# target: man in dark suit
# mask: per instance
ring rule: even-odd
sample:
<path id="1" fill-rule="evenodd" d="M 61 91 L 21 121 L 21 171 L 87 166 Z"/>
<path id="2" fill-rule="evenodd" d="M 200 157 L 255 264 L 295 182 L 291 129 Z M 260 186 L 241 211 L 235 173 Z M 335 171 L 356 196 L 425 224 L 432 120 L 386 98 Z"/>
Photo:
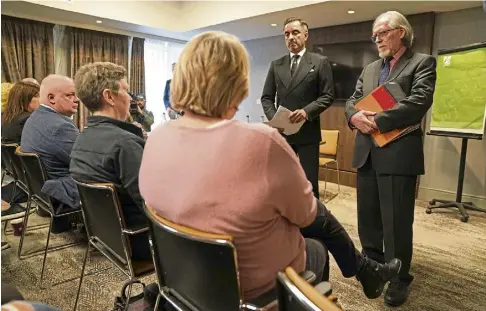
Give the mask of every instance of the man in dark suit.
<path id="1" fill-rule="evenodd" d="M 374 22 L 372 39 L 376 44 L 381 59 L 372 63 L 365 67 L 357 83 L 355 92 L 346 104 L 345 114 L 351 129 L 357 129 L 353 162 L 353 167 L 358 168 L 357 180 L 358 230 L 364 254 L 378 261 L 384 262 L 389 258 L 400 258 L 403 264 L 398 279 L 392 280 L 385 295 L 385 302 L 392 306 L 402 305 L 408 297 L 408 287 L 414 278 L 410 273 L 413 245 L 413 226 L 415 193 L 417 176 L 424 174 L 424 159 L 422 139 L 423 134 L 421 129 L 416 130 L 405 136 L 381 148 L 374 145 L 369 134 L 377 130 L 383 133 L 419 124 L 432 104 L 436 78 L 436 61 L 432 56 L 413 52 L 411 48 L 413 40 L 413 30 L 404 16 L 396 11 L 382 13 Z M 406 98 L 397 103 L 392 109 L 375 114 L 364 110 L 359 111 L 354 107 L 358 100 L 368 94 L 379 85 L 386 83 L 394 79 L 406 94 Z"/>
<path id="2" fill-rule="evenodd" d="M 319 160 L 319 144 L 321 140 L 320 114 L 330 106 L 334 99 L 334 91 L 331 67 L 327 58 L 319 54 L 311 53 L 306 50 L 306 43 L 308 36 L 308 24 L 299 18 L 291 17 L 284 22 L 284 29 L 285 41 L 290 53 L 272 62 L 264 86 L 261 101 L 265 115 L 269 121 L 274 117 L 278 106 L 282 106 L 292 111 L 289 120 L 292 124 L 306 120 L 297 134 L 286 136 L 287 141 L 299 157 L 300 162 L 308 179 L 312 184 L 315 197 L 319 198 L 318 180 Z M 275 106 L 275 97 L 278 98 Z"/>
<path id="3" fill-rule="evenodd" d="M 80 200 L 76 185 L 69 172 L 70 156 L 74 142 L 80 133 L 70 117 L 77 111 L 79 100 L 75 92 L 74 83 L 70 78 L 58 75 L 50 75 L 42 81 L 40 89 L 40 106 L 31 115 L 24 125 L 21 140 L 21 152 L 37 152 L 46 170 L 48 178 L 41 191 L 55 199 L 55 208 L 79 208 Z M 66 218 L 65 222 L 58 222 L 59 226 L 54 223 L 53 230 L 59 232 L 67 230 L 69 226 Z"/>

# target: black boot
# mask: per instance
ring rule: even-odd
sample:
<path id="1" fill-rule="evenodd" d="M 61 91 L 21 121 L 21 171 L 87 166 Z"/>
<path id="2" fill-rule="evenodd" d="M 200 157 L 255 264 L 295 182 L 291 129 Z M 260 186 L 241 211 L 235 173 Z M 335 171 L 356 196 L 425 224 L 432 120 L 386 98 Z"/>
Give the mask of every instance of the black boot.
<path id="1" fill-rule="evenodd" d="M 364 293 L 369 299 L 373 299 L 377 298 L 382 294 L 385 284 L 393 278 L 397 276 L 400 270 L 401 266 L 401 261 L 395 258 L 386 264 L 380 264 L 373 260 L 367 257 L 363 257 L 362 260 L 361 266 L 356 276 L 357 280 L 362 284 Z"/>

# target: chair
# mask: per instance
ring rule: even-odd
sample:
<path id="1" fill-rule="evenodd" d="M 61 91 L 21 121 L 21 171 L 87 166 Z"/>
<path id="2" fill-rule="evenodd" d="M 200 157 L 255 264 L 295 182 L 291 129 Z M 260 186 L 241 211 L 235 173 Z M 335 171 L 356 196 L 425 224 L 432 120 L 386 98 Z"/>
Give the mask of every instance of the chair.
<path id="1" fill-rule="evenodd" d="M 10 161 L 12 172 L 12 178 L 14 179 L 14 183 L 11 198 L 15 194 L 15 190 L 18 188 L 22 191 L 27 194 L 27 206 L 31 200 L 31 194 L 28 187 L 27 182 L 26 176 L 23 169 L 21 162 L 15 151 L 19 146 L 15 143 L 11 144 L 2 144 L 2 156 L 4 156 Z M 45 228 L 47 225 L 37 225 L 28 229 L 36 229 Z M 4 233 L 7 233 L 7 219 L 4 230 Z"/>
<path id="2" fill-rule="evenodd" d="M 88 245 L 86 250 L 73 311 L 76 310 L 78 302 L 85 269 L 90 247 L 91 245 L 108 259 L 132 281 L 144 276 L 154 273 L 154 265 L 152 260 L 144 261 L 136 261 L 131 259 L 132 255 L 129 237 L 140 233 L 147 232 L 148 228 L 145 225 L 137 228 L 127 228 L 119 199 L 114 185 L 109 183 L 101 183 L 89 184 L 81 182 L 75 180 L 78 188 L 81 200 L 81 208 L 88 237 Z M 131 282 L 129 283 L 127 300 L 129 300 L 131 295 L 132 286 Z"/>
<path id="3" fill-rule="evenodd" d="M 340 175 L 338 158 L 339 134 L 339 130 L 321 130 L 322 141 L 319 147 L 319 166 L 323 168 L 327 169 L 329 164 L 335 163 L 337 169 L 338 193 L 332 196 L 329 200 L 325 201 L 327 203 L 338 195 L 340 191 Z M 327 177 L 328 173 L 326 169 L 325 174 L 325 183 L 324 194 L 326 197 L 327 181 Z"/>
<path id="4" fill-rule="evenodd" d="M 43 193 L 41 190 L 47 178 L 47 174 L 43 165 L 37 153 L 27 153 L 20 151 L 20 147 L 17 147 L 15 153 L 19 157 L 25 176 L 26 185 L 31 198 L 27 205 L 23 226 L 27 229 L 28 220 L 32 203 L 36 203 L 37 207 L 45 211 L 50 217 L 49 227 L 46 244 L 44 251 L 44 255 L 40 281 L 42 285 L 42 282 L 45 268 L 46 258 L 48 250 L 55 251 L 79 244 L 77 242 L 70 243 L 54 247 L 49 250 L 49 244 L 53 220 L 57 218 L 81 212 L 79 209 L 68 208 L 62 209 L 54 207 L 51 197 Z M 30 257 L 40 254 L 42 251 L 33 252 L 24 256 L 22 253 L 22 249 L 26 230 L 22 230 L 22 234 L 19 244 L 18 255 L 19 259 Z"/>
<path id="5" fill-rule="evenodd" d="M 242 300 L 237 261 L 237 253 L 231 236 L 207 233 L 173 223 L 157 215 L 151 207 L 146 207 L 146 212 L 149 219 L 150 243 L 160 290 L 154 310 L 158 310 L 161 297 L 165 298 L 176 310 L 209 311 L 264 310 L 268 310 L 276 305 L 276 290 L 272 290 L 253 300 L 246 301 Z M 311 281 L 316 278 L 312 272 L 306 272 L 304 277 Z"/>
<path id="6" fill-rule="evenodd" d="M 1 146 L 1 167 L 2 171 L 1 182 L 3 187 L 3 183 L 5 176 L 8 176 L 14 179 L 14 174 L 12 165 L 10 159 L 7 154 L 6 155 L 5 148 L 6 144 L 2 143 Z"/>
<path id="7" fill-rule="evenodd" d="M 298 275 L 292 267 L 287 267 L 284 272 L 279 272 L 277 278 L 278 308 L 279 311 L 343 311 L 332 301 L 331 297 L 326 297 L 331 294 L 332 290 L 328 282 L 323 282 L 314 287 L 308 283 Z"/>

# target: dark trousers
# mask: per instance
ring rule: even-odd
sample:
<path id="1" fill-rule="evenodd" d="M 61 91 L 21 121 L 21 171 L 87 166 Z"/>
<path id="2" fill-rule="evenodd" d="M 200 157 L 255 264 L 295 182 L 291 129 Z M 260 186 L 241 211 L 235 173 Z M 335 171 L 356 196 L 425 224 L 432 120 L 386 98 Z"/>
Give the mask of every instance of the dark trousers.
<path id="1" fill-rule="evenodd" d="M 317 215 L 313 223 L 306 227 L 301 229 L 301 233 L 305 238 L 309 238 L 317 240 L 324 244 L 336 261 L 344 277 L 348 278 L 356 275 L 360 267 L 362 255 L 355 249 L 354 244 L 345 230 L 339 222 L 327 209 L 322 202 L 318 201 L 318 210 Z"/>
<path id="2" fill-rule="evenodd" d="M 412 257 L 413 245 L 413 228 L 416 184 L 417 176 L 387 175 L 377 174 L 372 165 L 370 157 L 364 166 L 358 169 L 357 186 L 358 216 L 358 231 L 364 254 L 377 261 L 382 262 L 397 258 L 403 262 L 399 275 L 399 279 L 408 285 L 413 279 L 409 272 Z"/>
<path id="3" fill-rule="evenodd" d="M 319 163 L 319 143 L 315 144 L 305 144 L 307 145 L 292 144 L 290 145 L 299 158 L 299 160 L 308 180 L 312 184 L 314 196 L 319 200 L 319 187 L 318 183 Z"/>

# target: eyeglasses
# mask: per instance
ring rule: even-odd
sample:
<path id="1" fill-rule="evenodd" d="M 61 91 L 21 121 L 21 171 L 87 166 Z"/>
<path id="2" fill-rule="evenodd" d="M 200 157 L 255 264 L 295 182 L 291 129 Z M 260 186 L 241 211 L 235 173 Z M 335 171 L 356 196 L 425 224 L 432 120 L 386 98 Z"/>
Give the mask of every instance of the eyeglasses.
<path id="1" fill-rule="evenodd" d="M 377 40 L 380 36 L 380 38 L 384 35 L 385 35 L 394 30 L 398 29 L 400 28 L 391 28 L 393 29 L 389 29 L 387 30 L 381 31 L 377 33 L 371 37 L 371 41 L 374 43 L 376 43 Z"/>

